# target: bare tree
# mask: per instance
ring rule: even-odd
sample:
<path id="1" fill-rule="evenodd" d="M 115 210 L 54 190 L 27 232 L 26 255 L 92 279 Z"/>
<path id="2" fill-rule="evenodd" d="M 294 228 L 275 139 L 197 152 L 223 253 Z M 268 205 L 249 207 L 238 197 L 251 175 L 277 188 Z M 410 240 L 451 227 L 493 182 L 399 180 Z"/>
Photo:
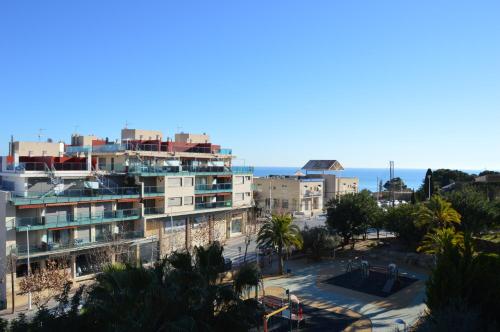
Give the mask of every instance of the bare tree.
<path id="1" fill-rule="evenodd" d="M 67 270 L 67 266 L 62 266 L 55 261 L 48 261 L 45 269 L 38 270 L 26 277 L 20 281 L 20 289 L 22 293 L 26 294 L 30 292 L 32 293 L 34 305 L 38 307 L 45 306 L 51 298 L 63 292 L 66 286 L 70 281 L 70 276 Z"/>

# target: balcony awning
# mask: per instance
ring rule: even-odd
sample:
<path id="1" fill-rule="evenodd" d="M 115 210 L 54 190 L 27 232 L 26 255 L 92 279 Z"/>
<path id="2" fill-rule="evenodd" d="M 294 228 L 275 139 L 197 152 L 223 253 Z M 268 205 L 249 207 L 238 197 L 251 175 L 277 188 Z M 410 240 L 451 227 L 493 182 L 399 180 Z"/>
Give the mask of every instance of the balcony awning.
<path id="1" fill-rule="evenodd" d="M 137 198 L 132 198 L 128 199 L 119 199 L 116 201 L 120 203 L 125 202 L 139 202 L 139 199 Z"/>
<path id="2" fill-rule="evenodd" d="M 79 203 L 77 202 L 66 202 L 62 203 L 63 202 L 59 203 L 47 203 L 46 206 L 61 206 L 72 205 L 76 205 Z"/>
<path id="3" fill-rule="evenodd" d="M 38 208 L 42 208 L 46 206 L 43 204 L 35 204 L 33 205 L 20 205 L 19 204 L 18 209 L 27 209 Z"/>

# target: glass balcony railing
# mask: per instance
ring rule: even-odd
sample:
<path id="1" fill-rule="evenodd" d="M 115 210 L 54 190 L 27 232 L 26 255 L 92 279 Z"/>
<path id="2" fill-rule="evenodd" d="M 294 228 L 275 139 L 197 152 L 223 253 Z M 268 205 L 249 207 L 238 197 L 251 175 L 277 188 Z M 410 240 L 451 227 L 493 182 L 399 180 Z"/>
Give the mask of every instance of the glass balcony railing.
<path id="1" fill-rule="evenodd" d="M 232 165 L 231 170 L 233 173 L 248 174 L 253 174 L 254 170 L 254 167 L 252 166 L 233 166 Z"/>
<path id="2" fill-rule="evenodd" d="M 96 237 L 95 241 L 90 241 L 81 239 L 77 239 L 67 242 L 57 242 L 41 243 L 36 245 L 30 244 L 29 250 L 31 255 L 32 254 L 63 250 L 72 250 L 112 243 L 144 238 L 144 231 L 128 231 L 114 234 L 108 234 L 105 236 Z M 18 255 L 22 256 L 27 254 L 28 249 L 27 245 L 17 245 L 15 249 Z"/>
<path id="3" fill-rule="evenodd" d="M 45 162 L 19 162 L 18 164 L 14 165 L 14 171 L 18 172 L 31 171 L 44 171 L 48 170 L 48 168 Z"/>
<path id="4" fill-rule="evenodd" d="M 211 174 L 216 173 L 224 173 L 229 174 L 233 173 L 244 174 L 253 174 L 254 167 L 249 166 L 235 166 L 231 167 L 223 166 L 166 166 L 158 165 L 138 164 L 134 164 L 129 167 L 129 172 L 137 174 L 156 174 L 160 175 L 176 174 L 189 173 L 198 174 L 207 173 Z"/>
<path id="5" fill-rule="evenodd" d="M 164 214 L 165 212 L 164 207 L 148 207 L 144 209 L 144 213 L 145 215 L 149 215 Z"/>
<path id="6" fill-rule="evenodd" d="M 144 196 L 147 197 L 164 196 L 165 191 L 165 187 L 163 186 L 145 186 L 144 189 Z"/>
<path id="7" fill-rule="evenodd" d="M 44 172 L 53 171 L 84 171 L 88 170 L 87 163 L 85 162 L 73 162 L 57 163 L 53 163 L 51 166 L 44 162 L 20 162 L 17 164 L 12 166 L 9 170 L 14 170 L 15 172 L 36 171 L 46 171 Z"/>
<path id="8" fill-rule="evenodd" d="M 117 187 L 113 188 L 106 188 L 92 189 L 88 188 L 74 189 L 68 189 L 61 192 L 50 191 L 48 192 L 35 192 L 33 191 L 11 192 L 11 201 L 16 205 L 38 204 L 47 203 L 58 203 L 80 201 L 87 201 L 107 199 L 134 198 L 138 198 L 140 194 L 138 187 Z"/>
<path id="9" fill-rule="evenodd" d="M 97 224 L 115 221 L 130 220 L 138 219 L 140 217 L 140 213 L 139 209 L 123 209 L 125 210 L 105 211 L 95 213 L 91 215 L 87 214 L 80 214 L 74 215 L 70 214 L 60 215 L 55 215 L 32 217 L 16 217 L 16 229 L 19 231 L 23 231 L 27 229 L 34 230 L 74 226 Z"/>
<path id="10" fill-rule="evenodd" d="M 195 209 L 209 209 L 218 208 L 231 207 L 232 205 L 232 201 L 230 200 L 226 200 L 228 201 L 207 202 L 196 203 L 195 205 Z"/>
<path id="11" fill-rule="evenodd" d="M 53 165 L 53 169 L 57 171 L 83 171 L 88 170 L 87 164 L 86 162 L 82 163 L 74 162 L 67 162 L 65 163 L 54 163 Z"/>
<path id="12" fill-rule="evenodd" d="M 197 193 L 214 192 L 224 192 L 231 191 L 232 189 L 232 184 L 230 183 L 220 183 L 218 184 L 196 184 L 195 186 L 195 190 Z"/>

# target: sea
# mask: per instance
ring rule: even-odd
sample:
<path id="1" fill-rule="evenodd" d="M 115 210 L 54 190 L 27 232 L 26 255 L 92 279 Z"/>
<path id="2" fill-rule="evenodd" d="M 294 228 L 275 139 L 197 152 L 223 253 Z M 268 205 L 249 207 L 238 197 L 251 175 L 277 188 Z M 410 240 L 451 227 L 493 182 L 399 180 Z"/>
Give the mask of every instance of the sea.
<path id="1" fill-rule="evenodd" d="M 360 190 L 367 189 L 374 192 L 378 189 L 377 179 L 382 181 L 384 183 L 389 180 L 390 176 L 389 168 L 345 168 L 343 171 L 331 172 L 341 177 L 355 177 L 359 178 L 359 186 Z M 415 190 L 419 189 L 423 182 L 427 169 L 400 169 L 396 168 L 393 176 L 402 178 L 407 187 Z M 305 173 L 300 167 L 254 167 L 254 176 L 259 177 L 274 175 L 293 175 L 298 171 Z M 471 174 L 478 174 L 480 170 L 462 170 L 465 172 Z"/>

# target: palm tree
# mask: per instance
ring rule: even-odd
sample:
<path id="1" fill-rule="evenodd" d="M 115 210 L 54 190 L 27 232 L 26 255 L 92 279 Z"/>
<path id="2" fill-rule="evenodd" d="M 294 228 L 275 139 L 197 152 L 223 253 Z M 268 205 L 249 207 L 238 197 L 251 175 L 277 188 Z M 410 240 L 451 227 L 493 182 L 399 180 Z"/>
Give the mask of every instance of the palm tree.
<path id="1" fill-rule="evenodd" d="M 461 222 L 461 215 L 452 207 L 451 203 L 445 200 L 441 197 L 435 194 L 426 204 L 422 204 L 420 209 L 417 214 L 417 224 L 420 226 L 427 226 L 428 229 L 439 228 L 443 228 L 447 227 L 452 226 Z"/>
<path id="2" fill-rule="evenodd" d="M 417 248 L 417 251 L 424 252 L 428 254 L 435 255 L 439 255 L 443 253 L 445 249 L 451 246 L 457 246 L 462 247 L 464 242 L 464 238 L 463 234 L 459 232 L 455 232 L 454 228 L 448 227 L 449 228 L 436 229 L 436 232 L 431 232 L 425 235 L 422 241 L 422 245 Z"/>
<path id="3" fill-rule="evenodd" d="M 252 287 L 256 287 L 260 284 L 261 280 L 261 275 L 260 270 L 257 264 L 253 263 L 248 263 L 241 266 L 234 277 L 233 284 L 234 289 L 237 295 L 241 297 L 245 291 L 249 291 Z"/>
<path id="4" fill-rule="evenodd" d="M 302 247 L 303 241 L 298 227 L 292 224 L 292 217 L 288 215 L 274 215 L 271 219 L 266 221 L 258 232 L 257 243 L 262 246 L 275 248 L 278 252 L 279 260 L 279 274 L 283 274 L 283 269 L 284 265 L 283 258 L 283 249 L 289 249 L 292 245 L 299 249 Z"/>

